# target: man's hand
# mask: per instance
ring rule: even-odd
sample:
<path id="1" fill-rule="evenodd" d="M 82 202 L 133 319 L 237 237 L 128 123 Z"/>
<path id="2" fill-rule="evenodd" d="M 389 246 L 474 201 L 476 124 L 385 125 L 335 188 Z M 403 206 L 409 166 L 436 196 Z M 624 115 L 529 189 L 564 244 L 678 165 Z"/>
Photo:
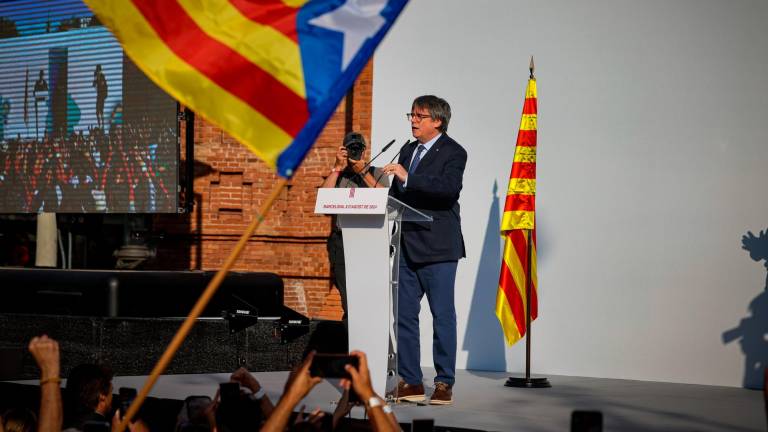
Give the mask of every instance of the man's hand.
<path id="1" fill-rule="evenodd" d="M 295 404 L 302 399 L 310 392 L 312 388 L 322 381 L 322 378 L 311 376 L 309 370 L 315 354 L 313 350 L 306 358 L 302 364 L 289 378 L 284 393 L 284 397 L 289 397 L 294 398 Z"/>
<path id="2" fill-rule="evenodd" d="M 366 169 L 366 163 L 361 160 L 357 160 L 349 159 L 349 165 L 356 174 L 362 174 L 364 169 Z"/>
<path id="3" fill-rule="evenodd" d="M 335 160 L 334 169 L 343 170 L 347 168 L 349 161 L 347 148 L 341 145 L 337 151 Z"/>
<path id="4" fill-rule="evenodd" d="M 126 430 L 129 432 L 149 432 L 149 427 L 144 421 L 140 419 L 134 422 L 129 422 Z M 120 416 L 120 409 L 116 410 L 111 423 L 111 428 L 112 432 L 117 432 L 119 425 L 121 421 Z"/>
<path id="5" fill-rule="evenodd" d="M 406 182 L 408 175 L 408 173 L 402 165 L 393 163 L 385 165 L 382 169 L 387 176 L 393 174 L 402 182 Z"/>
<path id="6" fill-rule="evenodd" d="M 31 339 L 28 348 L 41 370 L 40 387 L 41 392 L 40 407 L 40 415 L 37 430 L 41 432 L 54 432 L 61 431 L 63 415 L 60 384 L 60 355 L 58 342 L 45 335 Z"/>
<path id="7" fill-rule="evenodd" d="M 258 392 L 261 388 L 261 385 L 249 371 L 243 367 L 241 367 L 233 373 L 230 377 L 230 381 L 238 383 L 248 388 L 254 393 Z"/>
<path id="8" fill-rule="evenodd" d="M 51 378 L 58 378 L 60 373 L 60 363 L 59 346 L 58 342 L 50 338 L 46 335 L 33 338 L 30 342 L 28 348 L 35 360 L 41 371 L 41 380 L 45 380 Z"/>
<path id="9" fill-rule="evenodd" d="M 304 413 L 306 406 L 302 405 L 299 412 L 295 418 L 294 425 L 297 426 L 303 423 L 307 423 L 312 429 L 317 430 L 321 430 L 321 423 L 325 413 L 318 408 L 315 409 L 312 413 L 308 414 Z M 300 425 L 298 428 L 301 429 Z"/>
<path id="10" fill-rule="evenodd" d="M 362 401 L 366 401 L 371 397 L 375 395 L 371 382 L 370 373 L 368 368 L 366 354 L 360 351 L 353 351 L 349 354 L 359 358 L 358 369 L 349 364 L 345 366 L 346 371 L 350 374 L 352 380 L 346 379 L 341 379 L 341 385 L 346 389 L 353 388 Z"/>

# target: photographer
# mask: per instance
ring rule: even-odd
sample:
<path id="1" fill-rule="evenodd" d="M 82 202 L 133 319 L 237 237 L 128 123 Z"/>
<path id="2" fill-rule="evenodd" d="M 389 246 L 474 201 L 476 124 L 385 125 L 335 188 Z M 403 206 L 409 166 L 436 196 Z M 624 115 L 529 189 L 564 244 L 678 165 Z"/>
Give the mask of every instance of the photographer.
<path id="1" fill-rule="evenodd" d="M 389 187 L 389 181 L 380 168 L 366 167 L 366 163 L 363 161 L 366 148 L 365 138 L 359 132 L 350 132 L 345 137 L 336 154 L 334 165 L 321 187 L 326 188 L 332 188 L 375 187 L 380 188 Z M 345 266 L 343 244 L 341 230 L 337 225 L 335 215 L 332 219 L 331 233 L 328 239 L 327 247 L 331 266 L 337 287 L 341 297 L 342 306 L 344 313 L 343 320 L 346 321 L 347 311 L 347 303 L 345 275 Z"/>

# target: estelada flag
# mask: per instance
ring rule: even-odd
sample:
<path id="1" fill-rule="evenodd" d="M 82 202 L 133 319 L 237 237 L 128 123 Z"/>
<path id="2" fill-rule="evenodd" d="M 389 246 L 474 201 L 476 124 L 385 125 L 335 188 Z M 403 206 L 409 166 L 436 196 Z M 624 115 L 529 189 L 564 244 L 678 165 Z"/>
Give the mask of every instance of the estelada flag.
<path id="1" fill-rule="evenodd" d="M 129 56 L 146 75 L 172 96 L 233 136 L 285 177 L 291 177 L 343 97 L 367 62 L 406 4 L 407 0 L 84 0 L 102 22 L 113 32 Z"/>
<path id="2" fill-rule="evenodd" d="M 526 286 L 530 274 L 531 292 L 531 321 L 537 317 L 536 237 L 535 224 L 536 155 L 537 133 L 537 91 L 535 78 L 531 78 L 528 82 L 520 127 L 519 129 L 501 226 L 501 233 L 505 240 L 505 244 L 496 303 L 496 313 L 504 332 L 506 341 L 511 345 L 521 339 L 526 333 Z"/>

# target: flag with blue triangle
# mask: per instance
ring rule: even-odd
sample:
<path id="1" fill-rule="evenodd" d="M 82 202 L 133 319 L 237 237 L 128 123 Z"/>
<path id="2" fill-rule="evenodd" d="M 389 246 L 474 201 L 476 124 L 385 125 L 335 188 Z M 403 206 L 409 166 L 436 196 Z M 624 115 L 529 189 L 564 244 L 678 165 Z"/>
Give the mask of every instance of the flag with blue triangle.
<path id="1" fill-rule="evenodd" d="M 97 16 L 115 35 L 131 58 L 147 76 L 172 96 L 233 136 L 284 177 L 291 177 L 344 96 L 406 5 L 407 0 L 84 0 Z"/>

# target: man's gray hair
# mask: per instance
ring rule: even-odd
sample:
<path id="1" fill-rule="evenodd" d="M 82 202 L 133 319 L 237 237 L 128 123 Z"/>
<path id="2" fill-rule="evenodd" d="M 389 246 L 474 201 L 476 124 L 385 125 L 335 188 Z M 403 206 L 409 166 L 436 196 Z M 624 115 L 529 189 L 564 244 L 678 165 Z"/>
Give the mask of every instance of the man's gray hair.
<path id="1" fill-rule="evenodd" d="M 432 119 L 441 121 L 441 126 L 437 129 L 443 133 L 447 132 L 448 126 L 451 116 L 451 108 L 447 101 L 434 95 L 424 95 L 418 97 L 413 101 L 412 108 L 418 108 L 427 110 L 430 114 Z"/>

